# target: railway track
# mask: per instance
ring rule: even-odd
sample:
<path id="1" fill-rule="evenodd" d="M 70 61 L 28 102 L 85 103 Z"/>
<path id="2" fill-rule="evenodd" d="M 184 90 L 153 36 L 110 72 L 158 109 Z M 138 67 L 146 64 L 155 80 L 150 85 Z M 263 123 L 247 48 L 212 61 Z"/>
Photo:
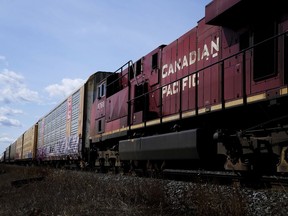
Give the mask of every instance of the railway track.
<path id="1" fill-rule="evenodd" d="M 245 187 L 257 189 L 264 188 L 273 188 L 277 187 L 284 188 L 288 188 L 288 176 L 279 176 L 275 175 L 267 176 L 262 176 L 254 174 L 246 173 L 240 173 L 225 171 L 215 171 L 193 170 L 185 170 L 167 169 L 163 171 L 163 178 L 165 179 L 185 181 L 201 182 L 206 183 L 225 184 L 229 185 L 230 184 L 238 185 L 240 187 Z"/>
<path id="2" fill-rule="evenodd" d="M 158 178 L 169 180 L 182 181 L 200 183 L 208 183 L 222 185 L 232 185 L 236 186 L 257 189 L 266 188 L 277 188 L 281 189 L 288 190 L 288 176 L 275 175 L 267 176 L 262 176 L 254 174 L 250 174 L 246 172 L 240 173 L 241 172 L 225 171 L 217 171 L 195 170 L 167 169 L 164 169 L 160 175 L 157 174 L 145 175 L 141 172 L 136 172 L 133 176 L 143 177 Z M 33 178 L 28 177 L 15 181 L 11 182 L 12 185 L 16 186 L 40 180 L 43 180 L 44 177 L 37 176 L 37 178 L 31 177 Z M 93 172 L 98 173 L 94 170 L 87 170 L 75 169 L 64 167 L 65 170 L 69 170 L 75 172 Z M 128 175 L 119 173 L 115 174 L 115 172 L 106 172 L 107 175 Z M 4 174 L 6 172 L 4 170 L 0 170 L 0 174 Z M 16 166 L 24 169 L 28 167 Z"/>

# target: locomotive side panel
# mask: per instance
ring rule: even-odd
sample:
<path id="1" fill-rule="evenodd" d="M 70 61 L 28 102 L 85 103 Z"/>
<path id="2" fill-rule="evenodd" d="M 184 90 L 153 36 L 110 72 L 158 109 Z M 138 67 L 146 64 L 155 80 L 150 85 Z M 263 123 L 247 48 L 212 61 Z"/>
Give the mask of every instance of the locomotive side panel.
<path id="1" fill-rule="evenodd" d="M 119 130 L 120 128 L 127 127 L 128 121 L 128 100 L 130 92 L 128 86 L 128 76 L 130 76 L 129 72 L 130 68 L 128 63 L 119 69 L 112 75 L 107 77 L 107 89 L 105 107 L 105 133 L 114 133 L 113 130 Z"/>
<path id="2" fill-rule="evenodd" d="M 154 91 L 156 90 L 154 89 L 159 88 L 159 85 L 161 73 L 162 51 L 165 46 L 166 45 L 161 45 L 156 49 L 149 53 L 148 55 L 144 56 L 143 66 L 143 70 L 145 75 L 145 82 L 147 82 L 148 83 L 147 90 L 149 94 L 147 99 L 149 103 L 149 107 L 148 111 L 149 111 L 147 120 L 150 120 L 155 118 L 159 118 L 160 114 L 159 90 Z"/>
<path id="3" fill-rule="evenodd" d="M 198 108 L 198 112 L 201 113 L 211 110 L 211 106 L 215 105 L 220 103 L 220 81 L 219 65 L 209 66 L 213 63 L 219 61 L 221 55 L 220 52 L 220 40 L 221 42 L 220 33 L 218 27 L 207 25 L 205 25 L 205 19 L 199 20 L 197 31 L 197 62 L 196 62 L 199 73 L 197 74 L 198 78 L 198 102 L 197 100 Z"/>
<path id="4" fill-rule="evenodd" d="M 134 79 L 130 79 L 130 83 L 131 89 L 130 87 L 131 111 L 131 117 L 130 121 L 131 125 L 141 124 L 144 122 L 155 119 L 160 117 L 160 113 L 159 90 L 155 90 L 159 87 L 159 82 L 161 62 L 161 58 L 162 50 L 165 45 L 162 45 L 157 48 L 141 58 L 141 59 L 136 62 L 141 62 L 141 73 Z"/>
<path id="5" fill-rule="evenodd" d="M 224 99 L 226 103 L 226 107 L 230 107 L 232 106 L 239 105 L 239 103 L 243 103 L 243 71 L 244 73 L 243 66 L 243 61 L 249 62 L 250 60 L 246 57 L 249 57 L 249 51 L 245 57 L 241 54 L 235 56 L 224 61 L 223 65 L 224 73 L 224 79 L 223 79 L 225 87 L 224 92 Z M 247 48 L 246 39 L 242 39 L 247 35 L 244 33 L 238 33 L 227 28 L 222 28 L 221 36 L 222 34 L 221 46 L 222 58 L 224 59 L 240 51 L 239 49 L 243 49 Z M 250 67 L 248 65 L 245 71 L 249 71 Z M 247 58 L 244 61 L 243 58 Z M 251 88 L 249 85 L 247 87 Z M 245 45 L 244 43 L 245 40 Z"/>
<path id="6" fill-rule="evenodd" d="M 106 105 L 106 88 L 107 84 L 106 81 L 106 77 L 107 77 L 113 73 L 109 72 L 97 72 L 91 77 L 87 83 L 86 98 L 86 139 L 88 138 L 89 142 L 89 145 L 86 144 L 86 148 L 90 146 L 90 141 L 94 139 L 101 134 L 105 132 L 105 123 L 106 119 L 105 118 L 106 108 L 105 103 Z M 90 97 L 87 96 L 90 95 Z"/>
<path id="7" fill-rule="evenodd" d="M 177 57 L 177 48 L 178 42 L 177 40 L 166 46 L 163 50 L 162 63 L 162 76 L 161 80 L 162 90 L 162 116 L 165 116 L 174 114 L 179 112 L 179 82 L 176 81 L 172 83 L 172 81 L 177 79 L 178 67 L 177 69 L 178 61 L 176 61 Z"/>
<path id="8" fill-rule="evenodd" d="M 189 75 L 192 73 L 196 71 L 196 65 L 192 64 L 193 60 L 193 52 L 190 52 L 190 47 L 196 47 L 196 29 L 192 29 L 187 33 L 179 38 L 178 42 L 179 44 L 179 56 L 183 56 L 183 59 L 182 64 L 180 61 L 181 71 L 181 75 L 179 76 L 184 77 L 184 78 L 180 80 L 180 85 L 182 86 L 180 90 L 182 94 L 181 107 L 181 111 L 184 112 L 190 110 L 195 110 L 195 99 L 196 101 L 195 92 L 195 88 L 192 88 L 193 84 L 192 81 L 196 74 L 192 75 Z M 194 85 L 195 87 L 195 82 Z"/>

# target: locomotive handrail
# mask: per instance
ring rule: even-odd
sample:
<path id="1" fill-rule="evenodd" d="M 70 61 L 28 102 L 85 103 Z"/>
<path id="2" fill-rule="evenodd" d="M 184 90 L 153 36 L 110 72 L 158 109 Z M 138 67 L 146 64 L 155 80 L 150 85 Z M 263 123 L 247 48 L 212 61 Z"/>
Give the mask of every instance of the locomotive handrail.
<path id="1" fill-rule="evenodd" d="M 267 42 L 273 40 L 282 36 L 288 34 L 287 30 L 285 32 L 273 36 L 263 40 L 240 51 L 221 59 L 216 62 L 215 62 L 197 70 L 193 72 L 189 72 L 188 75 L 186 75 L 180 78 L 174 80 L 168 83 L 162 85 L 152 90 L 146 92 L 141 95 L 137 96 L 132 99 L 127 101 L 127 103 L 133 103 L 133 101 L 142 97 L 145 97 L 148 93 L 148 95 L 159 90 L 161 91 L 160 94 L 161 98 L 163 86 L 164 87 L 173 83 L 178 82 L 185 78 L 195 74 L 195 75 L 200 73 L 200 72 L 213 66 L 216 65 L 222 64 L 220 74 L 221 72 L 221 99 L 222 107 L 225 108 L 224 93 L 224 63 L 225 61 L 241 54 L 244 56 L 246 52 Z M 242 87 L 244 103 L 246 103 L 245 80 L 245 66 L 246 62 L 244 57 L 242 63 L 243 65 L 243 72 L 242 74 L 244 79 L 243 80 Z M 197 106 L 198 98 L 198 82 L 195 82 L 195 111 L 197 115 L 198 113 L 198 104 Z M 162 101 L 159 106 L 162 111 Z M 182 94 L 180 91 L 180 95 L 183 95 Z M 181 109 L 180 111 L 180 116 L 181 114 Z M 159 117 L 162 118 L 162 115 Z M 181 83 L 180 81 L 180 85 L 181 87 Z M 181 96 L 180 96 L 180 100 L 181 100 Z M 146 122 L 146 120 L 143 121 Z"/>
<path id="2" fill-rule="evenodd" d="M 127 68 L 129 68 L 131 63 L 131 65 L 133 65 L 133 61 L 131 60 L 130 60 L 124 64 L 112 73 L 115 74 L 119 72 L 120 73 L 121 73 L 125 70 L 122 69 L 127 65 L 128 65 Z M 126 73 L 124 74 L 121 75 L 121 76 L 114 80 L 108 85 L 107 86 L 111 85 L 121 79 L 127 75 Z M 134 68 L 133 69 L 134 71 Z"/>

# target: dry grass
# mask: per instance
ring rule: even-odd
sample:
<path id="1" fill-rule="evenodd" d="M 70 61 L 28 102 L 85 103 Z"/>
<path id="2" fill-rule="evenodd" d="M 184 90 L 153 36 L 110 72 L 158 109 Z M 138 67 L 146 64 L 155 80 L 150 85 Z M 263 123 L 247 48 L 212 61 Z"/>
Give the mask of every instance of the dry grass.
<path id="1" fill-rule="evenodd" d="M 0 164 L 0 192 L 0 216 L 35 215 L 75 216 L 102 215 L 175 215 L 245 215 L 245 207 L 243 199 L 237 190 L 229 197 L 221 191 L 217 193 L 214 192 L 213 186 L 209 187 L 202 184 L 195 186 L 195 184 L 183 184 L 182 188 L 176 187 L 169 181 L 165 181 L 161 180 L 126 177 L 118 175 L 104 175 L 86 172 L 48 169 L 35 167 L 21 167 L 9 166 Z M 42 176 L 45 180 L 32 182 L 15 187 L 11 185 L 11 181 Z"/>

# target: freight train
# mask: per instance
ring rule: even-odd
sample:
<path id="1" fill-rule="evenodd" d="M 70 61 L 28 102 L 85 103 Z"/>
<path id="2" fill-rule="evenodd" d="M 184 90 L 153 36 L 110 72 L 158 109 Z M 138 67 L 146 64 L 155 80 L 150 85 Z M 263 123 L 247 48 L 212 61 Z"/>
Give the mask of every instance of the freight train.
<path id="1" fill-rule="evenodd" d="M 288 173 L 288 17 L 288 11 L 283 0 L 272 2 L 260 2 L 244 0 L 212 0 L 205 8 L 205 17 L 198 21 L 197 25 L 187 32 L 167 45 L 161 45 L 134 62 L 129 61 L 114 72 L 98 72 L 92 75 L 84 85 L 36 123 L 7 148 L 4 154 L 4 161 L 19 163 L 49 163 L 59 165 L 83 161 L 100 171 L 117 170 L 128 172 L 139 170 L 146 172 L 160 172 L 166 169 L 190 169 L 197 168 L 213 170 L 223 169 L 246 172 L 281 173 Z"/>

